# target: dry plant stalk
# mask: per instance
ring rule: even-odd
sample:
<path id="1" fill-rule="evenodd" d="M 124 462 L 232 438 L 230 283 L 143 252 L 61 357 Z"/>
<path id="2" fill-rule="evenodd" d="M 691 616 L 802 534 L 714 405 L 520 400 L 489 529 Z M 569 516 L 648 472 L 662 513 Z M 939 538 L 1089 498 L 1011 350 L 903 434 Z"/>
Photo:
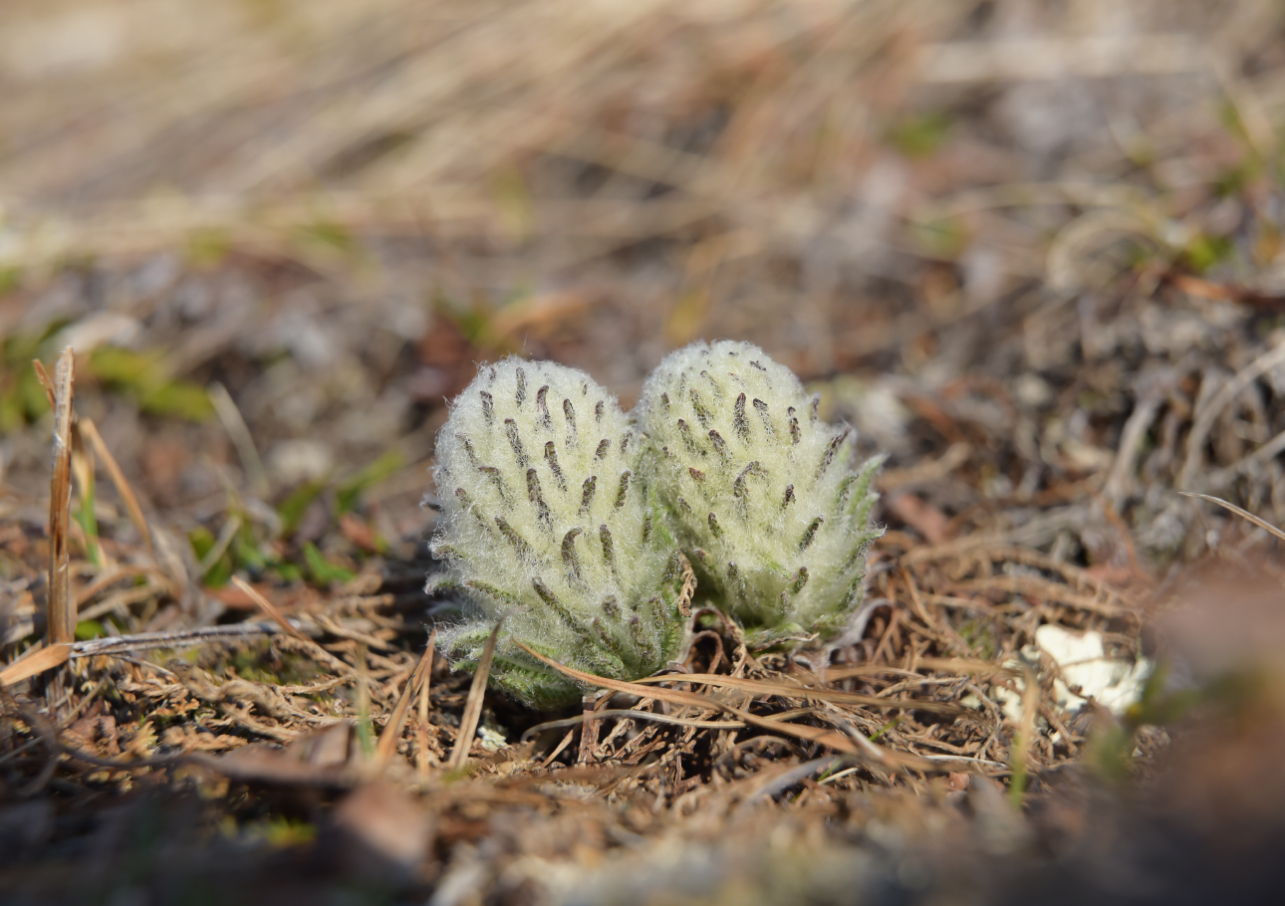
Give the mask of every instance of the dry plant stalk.
<path id="1" fill-rule="evenodd" d="M 74 363 L 74 351 L 69 346 L 61 352 L 56 365 L 52 386 L 42 367 L 37 364 L 37 373 L 48 392 L 52 389 L 54 417 L 53 454 L 48 532 L 50 541 L 49 583 L 47 612 L 48 626 L 48 640 L 50 644 L 67 644 L 74 641 L 76 622 L 76 603 L 70 592 L 70 568 L 68 542 L 71 484 L 71 434 Z"/>

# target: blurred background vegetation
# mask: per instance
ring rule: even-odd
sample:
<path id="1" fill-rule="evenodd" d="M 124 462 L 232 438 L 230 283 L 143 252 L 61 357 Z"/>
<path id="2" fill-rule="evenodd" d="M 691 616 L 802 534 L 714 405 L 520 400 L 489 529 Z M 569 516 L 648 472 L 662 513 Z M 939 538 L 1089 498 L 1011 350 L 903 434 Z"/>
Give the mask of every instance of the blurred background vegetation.
<path id="1" fill-rule="evenodd" d="M 10 2 L 0 15 L 0 454 L 0 478 L 29 492 L 42 464 L 44 402 L 28 363 L 70 342 L 78 349 L 80 404 L 155 506 L 185 508 L 220 498 L 229 482 L 272 500 L 326 482 L 414 504 L 444 400 L 468 381 L 474 363 L 513 351 L 584 367 L 631 404 L 641 377 L 670 348 L 701 336 L 748 338 L 828 390 L 829 417 L 847 417 L 904 466 L 940 439 L 915 431 L 915 400 L 953 392 L 974 408 L 1013 406 L 1028 448 L 983 464 L 1000 484 L 1038 493 L 1063 473 L 1110 457 L 1147 362 L 1181 372 L 1166 387 L 1203 377 L 1206 351 L 1230 368 L 1245 350 L 1228 329 L 1249 321 L 1260 336 L 1273 330 L 1274 308 L 1244 302 L 1282 289 L 1278 125 L 1285 96 L 1280 10 L 1271 2 L 944 2 L 448 3 L 246 0 L 210 8 L 173 0 Z M 413 534 L 421 517 L 412 506 L 394 506 L 384 534 Z M 1109 489 L 1118 507 L 1132 500 L 1124 476 Z M 238 412 L 256 449 L 225 426 Z"/>
<path id="2" fill-rule="evenodd" d="M 153 505 L 195 515 L 237 485 L 286 508 L 282 525 L 293 531 L 318 487 L 377 488 L 383 536 L 406 537 L 424 526 L 415 504 L 444 400 L 466 383 L 476 362 L 514 351 L 584 367 L 631 404 L 642 376 L 670 348 L 701 336 L 749 338 L 827 390 L 828 417 L 847 417 L 904 466 L 941 439 L 916 428 L 916 401 L 956 393 L 962 406 L 1014 421 L 1026 447 L 976 463 L 998 486 L 1034 493 L 1109 458 L 1149 362 L 1191 397 L 1210 362 L 1232 369 L 1247 352 L 1229 327 L 1271 332 L 1275 308 L 1244 303 L 1282 289 L 1278 127 L 1285 96 L 1280 10 L 1271 2 L 891 2 L 408 3 L 403 0 L 247 0 L 210 7 L 173 0 L 12 0 L 0 17 L 0 479 L 31 494 L 43 463 L 45 403 L 28 364 L 71 342 L 79 352 L 79 401 Z M 1108 490 L 1119 507 L 1136 492 L 1123 473 Z M 1171 525 L 1151 545 L 1172 552 L 1182 532 Z M 1229 438 L 1223 466 L 1244 457 Z"/>

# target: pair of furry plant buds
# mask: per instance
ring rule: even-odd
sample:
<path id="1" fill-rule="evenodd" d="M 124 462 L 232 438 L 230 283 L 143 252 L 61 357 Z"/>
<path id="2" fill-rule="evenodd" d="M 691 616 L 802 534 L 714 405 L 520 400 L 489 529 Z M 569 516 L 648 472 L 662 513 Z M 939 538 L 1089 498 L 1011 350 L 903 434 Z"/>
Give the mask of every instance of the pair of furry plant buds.
<path id="1" fill-rule="evenodd" d="M 581 687 L 516 644 L 583 672 L 626 681 L 654 674 L 678 652 L 688 625 L 682 585 L 690 561 L 701 597 L 739 622 L 755 648 L 837 636 L 863 597 L 867 547 L 882 531 L 870 524 L 877 459 L 858 466 L 850 428 L 825 425 L 795 374 L 749 343 L 696 343 L 669 355 L 647 379 L 637 411 L 626 415 L 612 396 L 579 369 L 511 357 L 486 368 L 455 401 L 437 442 L 436 482 L 442 510 L 431 553 L 448 561 L 447 573 L 429 582 L 429 591 L 455 590 L 470 602 L 472 618 L 440 635 L 445 650 L 465 669 L 474 669 L 497 619 L 505 618 L 490 671 L 491 683 L 535 707 L 553 708 L 579 699 Z"/>

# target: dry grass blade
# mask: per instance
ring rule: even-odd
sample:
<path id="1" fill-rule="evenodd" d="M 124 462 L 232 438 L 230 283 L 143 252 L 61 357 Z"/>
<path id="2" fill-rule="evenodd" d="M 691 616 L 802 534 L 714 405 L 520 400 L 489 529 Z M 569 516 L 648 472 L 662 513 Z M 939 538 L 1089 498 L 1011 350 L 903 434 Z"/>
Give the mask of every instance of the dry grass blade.
<path id="1" fill-rule="evenodd" d="M 826 710 L 817 715 L 821 717 L 834 725 L 862 752 L 872 761 L 882 766 L 890 763 L 890 753 L 876 745 L 845 718 L 840 710 L 831 705 L 827 705 Z M 922 762 L 915 760 L 916 766 L 922 767 Z"/>
<path id="2" fill-rule="evenodd" d="M 559 743 L 553 750 L 540 764 L 541 768 L 546 768 L 555 761 L 558 757 L 567 747 L 575 735 L 575 731 L 573 726 L 565 735 Z M 577 725 L 584 718 L 580 717 L 574 719 Z M 523 741 L 527 739 L 524 734 Z"/>
<path id="3" fill-rule="evenodd" d="M 496 624 L 485 646 L 476 671 L 461 720 L 457 739 L 449 761 L 450 770 L 460 770 L 466 765 L 481 714 L 485 690 L 498 636 L 503 621 L 501 618 Z"/>
<path id="4" fill-rule="evenodd" d="M 146 567 L 124 566 L 117 565 L 109 569 L 99 573 L 90 583 L 79 590 L 77 594 L 77 604 L 79 608 L 113 585 L 141 578 L 145 581 L 157 576 L 155 570 Z"/>
<path id="5" fill-rule="evenodd" d="M 1183 496 L 1204 500 L 1218 505 L 1238 515 L 1270 533 L 1285 542 L 1285 532 L 1257 516 L 1236 505 L 1215 496 L 1191 492 L 1178 492 Z"/>
<path id="6" fill-rule="evenodd" d="M 746 679 L 716 674 L 680 674 L 648 677 L 636 681 L 640 686 L 664 682 L 682 682 L 716 686 L 744 691 L 756 696 L 771 696 L 794 699 L 806 699 L 875 708 L 896 708 L 920 710 L 938 713 L 959 713 L 960 708 L 945 703 L 888 699 L 820 687 L 803 686 L 788 682 L 776 682 Z"/>
<path id="7" fill-rule="evenodd" d="M 158 596 L 159 590 L 155 585 L 146 584 L 141 586 L 124 590 L 116 593 L 102 601 L 79 610 L 78 618 L 82 621 L 95 620 L 110 612 L 123 613 L 132 605 L 154 599 Z"/>
<path id="8" fill-rule="evenodd" d="M 238 576 L 233 576 L 231 581 L 235 586 L 249 597 L 265 614 L 279 625 L 285 633 L 299 640 L 311 643 L 311 641 L 286 619 L 282 613 L 267 598 Z"/>
<path id="9" fill-rule="evenodd" d="M 386 766 L 395 752 L 409 709 L 412 696 L 427 674 L 431 673 L 433 658 L 433 638 L 430 642 L 411 676 L 408 680 L 379 738 L 376 748 L 375 763 L 378 769 Z"/>
<path id="10" fill-rule="evenodd" d="M 992 662 L 973 658 L 950 657 L 946 658 L 926 657 L 919 660 L 919 665 L 925 668 L 953 673 L 976 675 L 1001 675 L 1015 677 L 1022 675 L 1020 670 Z"/>
<path id="11" fill-rule="evenodd" d="M 53 384 L 54 410 L 53 454 L 48 532 L 50 543 L 48 610 L 48 633 L 50 644 L 71 643 L 74 639 L 76 622 L 75 603 L 70 591 L 70 573 L 68 539 L 71 487 L 71 432 L 74 354 L 68 346 L 61 353 L 56 364 Z"/>
<path id="12" fill-rule="evenodd" d="M 418 709 L 418 723 L 416 729 L 417 753 L 417 771 L 422 786 L 427 782 L 429 768 L 428 753 L 429 709 L 432 672 L 431 662 L 426 668 L 419 688 Z M 437 629 L 435 626 L 430 633 L 426 655 L 435 651 Z"/>
<path id="13" fill-rule="evenodd" d="M 205 575 L 210 569 L 226 552 L 236 537 L 243 524 L 241 517 L 233 513 L 225 522 L 213 546 L 206 553 L 197 564 L 196 575 Z"/>
<path id="14" fill-rule="evenodd" d="M 257 497 L 264 498 L 270 493 L 270 485 L 266 471 L 250 431 L 235 402 L 223 384 L 216 382 L 211 385 L 209 392 L 210 400 L 220 420 L 233 443 L 245 471 L 250 492 Z"/>
<path id="15" fill-rule="evenodd" d="M 635 695 L 644 698 L 653 698 L 673 704 L 728 711 L 732 710 L 730 706 L 704 695 L 665 688 L 656 688 L 645 686 L 640 683 L 614 680 L 579 671 L 555 661 L 537 652 L 516 639 L 515 644 L 534 657 L 572 678 L 604 688 Z M 687 677 L 666 675 L 650 679 L 665 681 L 684 681 Z"/>
<path id="16" fill-rule="evenodd" d="M 6 667 L 0 673 L 0 687 L 10 686 L 66 663 L 72 655 L 72 645 L 63 643 L 32 651 Z"/>
<path id="17" fill-rule="evenodd" d="M 50 377 L 44 367 L 43 363 L 37 359 L 32 361 L 33 369 L 42 388 L 46 396 L 47 401 L 51 410 L 55 409 L 56 403 L 56 399 L 54 381 Z"/>
<path id="18" fill-rule="evenodd" d="M 87 418 L 79 420 L 79 429 L 83 436 L 87 439 L 106 469 L 125 506 L 130 518 L 153 560 L 159 563 L 149 527 L 137 498 L 115 459 L 106 445 L 92 420 Z"/>

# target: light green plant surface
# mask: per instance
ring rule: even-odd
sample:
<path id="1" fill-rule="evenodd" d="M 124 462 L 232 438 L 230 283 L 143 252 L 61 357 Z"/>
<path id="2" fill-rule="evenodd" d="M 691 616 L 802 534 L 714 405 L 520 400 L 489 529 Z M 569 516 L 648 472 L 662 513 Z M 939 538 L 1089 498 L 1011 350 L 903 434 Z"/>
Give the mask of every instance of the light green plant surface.
<path id="1" fill-rule="evenodd" d="M 506 620 L 491 669 L 492 683 L 528 702 L 546 708 L 574 701 L 582 691 L 569 680 L 516 647 L 515 640 L 584 672 L 630 680 L 657 672 L 675 652 L 684 632 L 677 604 L 682 582 L 681 557 L 645 473 L 648 451 L 613 397 L 580 371 L 555 364 L 509 358 L 484 369 L 452 405 L 450 416 L 438 438 L 435 480 L 442 507 L 440 527 L 431 544 L 434 555 L 449 560 L 448 574 L 429 583 L 431 590 L 458 589 L 476 608 L 472 619 L 439 637 L 466 670 L 475 665 L 496 618 Z"/>
<path id="2" fill-rule="evenodd" d="M 879 460 L 856 465 L 851 429 L 825 424 L 796 376 L 752 344 L 720 340 L 713 344 L 697 343 L 670 354 L 645 382 L 638 418 L 655 452 L 656 483 L 675 520 L 679 540 L 696 568 L 701 590 L 746 627 L 748 640 L 761 644 L 811 636 L 832 637 L 840 632 L 863 596 L 867 546 L 882 532 L 869 524 L 876 497 L 870 488 Z"/>
<path id="3" fill-rule="evenodd" d="M 541 707 L 573 701 L 580 688 L 517 647 L 515 640 L 582 671 L 625 680 L 653 674 L 675 653 L 685 629 L 676 605 L 682 580 L 680 548 L 696 568 L 701 594 L 746 626 L 748 640 L 757 645 L 790 644 L 838 635 L 863 596 L 867 547 L 881 532 L 870 524 L 877 459 L 857 466 L 850 430 L 823 423 L 796 376 L 751 344 L 724 342 L 688 346 L 666 358 L 645 384 L 635 427 L 607 393 L 582 372 L 558 365 L 511 358 L 487 367 L 456 400 L 438 440 L 436 480 L 443 515 L 432 553 L 449 561 L 448 573 L 430 583 L 430 590 L 458 590 L 476 606 L 470 621 L 443 634 L 443 644 L 466 670 L 476 664 L 496 619 L 507 620 L 491 670 L 495 685 Z"/>

